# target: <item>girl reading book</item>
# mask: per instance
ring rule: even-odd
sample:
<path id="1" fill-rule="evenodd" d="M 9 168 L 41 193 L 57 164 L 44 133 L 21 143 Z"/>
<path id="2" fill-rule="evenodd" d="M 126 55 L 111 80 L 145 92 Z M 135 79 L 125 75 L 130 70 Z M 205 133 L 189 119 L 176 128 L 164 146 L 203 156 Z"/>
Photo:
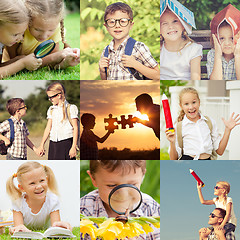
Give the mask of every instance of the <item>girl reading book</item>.
<path id="1" fill-rule="evenodd" d="M 55 177 L 53 171 L 48 166 L 44 166 L 37 162 L 24 162 L 18 169 L 16 173 L 9 177 L 6 185 L 6 189 L 8 194 L 12 200 L 12 206 L 14 226 L 9 230 L 12 235 L 15 232 L 22 231 L 27 232 L 31 229 L 45 229 L 51 226 L 54 227 L 61 227 L 66 228 L 71 230 L 71 227 L 69 223 L 61 221 L 60 216 L 60 209 L 59 205 L 57 185 Z M 19 185 L 15 187 L 14 181 L 16 177 Z"/>

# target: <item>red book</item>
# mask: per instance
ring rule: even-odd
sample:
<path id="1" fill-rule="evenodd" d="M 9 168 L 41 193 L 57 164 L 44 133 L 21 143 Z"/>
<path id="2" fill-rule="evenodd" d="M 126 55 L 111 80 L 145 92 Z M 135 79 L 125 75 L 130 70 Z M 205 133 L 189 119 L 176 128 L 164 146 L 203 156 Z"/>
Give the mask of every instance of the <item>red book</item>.
<path id="1" fill-rule="evenodd" d="M 198 184 L 202 184 L 202 187 L 206 186 L 205 185 L 203 182 L 198 176 L 192 169 L 189 169 L 191 174 L 192 174 L 193 177 L 197 180 Z"/>
<path id="2" fill-rule="evenodd" d="M 166 124 L 166 128 L 171 129 L 173 129 L 172 117 L 171 116 L 170 108 L 168 99 L 165 94 L 163 94 L 162 99 L 162 101 L 164 113 Z"/>

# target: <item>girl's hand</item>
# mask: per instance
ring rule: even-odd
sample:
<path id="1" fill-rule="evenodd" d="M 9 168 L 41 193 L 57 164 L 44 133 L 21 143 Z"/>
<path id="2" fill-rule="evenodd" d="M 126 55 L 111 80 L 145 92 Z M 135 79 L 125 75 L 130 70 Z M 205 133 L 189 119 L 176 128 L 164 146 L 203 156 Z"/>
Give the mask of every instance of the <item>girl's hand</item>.
<path id="1" fill-rule="evenodd" d="M 80 49 L 76 48 L 72 49 L 73 48 L 65 48 L 63 51 L 63 60 L 60 64 L 61 68 L 66 68 L 70 66 L 75 66 L 79 64 L 80 62 Z"/>
<path id="2" fill-rule="evenodd" d="M 30 230 L 23 225 L 19 225 L 15 227 L 10 227 L 9 230 L 9 232 L 11 235 L 15 232 L 31 232 L 31 230 Z"/>
<path id="3" fill-rule="evenodd" d="M 34 53 L 30 54 L 26 56 L 23 58 L 22 59 L 24 62 L 25 68 L 30 71 L 37 70 L 42 64 L 42 59 L 37 59 L 34 55 Z"/>
<path id="4" fill-rule="evenodd" d="M 72 231 L 72 229 L 71 225 L 67 222 L 59 221 L 57 221 L 53 223 L 52 227 L 60 227 L 68 229 L 71 231 Z"/>
<path id="5" fill-rule="evenodd" d="M 239 114 L 237 114 L 234 118 L 234 114 L 236 113 L 233 112 L 230 118 L 228 119 L 230 120 L 225 120 L 223 117 L 222 119 L 225 125 L 225 127 L 231 131 L 234 127 L 240 124 L 239 120 L 240 120 Z"/>
<path id="6" fill-rule="evenodd" d="M 10 144 L 11 142 L 10 141 L 7 137 L 6 139 L 4 139 L 5 146 L 11 145 Z"/>
<path id="7" fill-rule="evenodd" d="M 136 64 L 136 60 L 134 56 L 133 55 L 129 56 L 127 55 L 123 55 L 121 61 L 122 59 L 123 66 L 125 67 L 129 67 L 134 68 L 134 67 Z"/>
<path id="8" fill-rule="evenodd" d="M 240 57 L 240 37 L 237 41 L 237 42 L 234 49 L 234 57 Z"/>
<path id="9" fill-rule="evenodd" d="M 176 139 L 176 135 L 175 130 L 174 128 L 174 132 L 170 131 L 167 131 L 170 129 L 166 129 L 165 134 L 166 132 L 166 136 L 169 142 L 171 143 L 175 143 Z"/>
<path id="10" fill-rule="evenodd" d="M 218 55 L 216 56 L 221 57 L 222 55 L 222 48 L 217 39 L 215 35 L 216 34 L 212 34 L 213 41 L 214 43 L 215 55 Z"/>
<path id="11" fill-rule="evenodd" d="M 70 158 L 72 158 L 76 156 L 77 152 L 75 147 L 71 147 L 71 150 L 70 148 L 69 154 Z"/>
<path id="12" fill-rule="evenodd" d="M 197 188 L 200 189 L 202 188 L 202 184 L 197 182 Z"/>
<path id="13" fill-rule="evenodd" d="M 99 68 L 100 72 L 105 73 L 105 67 L 109 68 L 107 67 L 109 67 L 109 63 L 110 59 L 106 57 L 102 57 L 99 62 Z"/>

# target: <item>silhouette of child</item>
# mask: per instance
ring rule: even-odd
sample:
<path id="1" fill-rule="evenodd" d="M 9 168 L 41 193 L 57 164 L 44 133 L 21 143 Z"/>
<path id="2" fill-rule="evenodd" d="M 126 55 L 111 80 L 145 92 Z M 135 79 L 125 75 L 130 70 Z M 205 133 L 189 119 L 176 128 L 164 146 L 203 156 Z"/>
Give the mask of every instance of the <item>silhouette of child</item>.
<path id="1" fill-rule="evenodd" d="M 143 120 L 139 118 L 136 118 L 137 122 L 142 124 L 148 127 L 152 128 L 157 138 L 160 140 L 160 105 L 154 104 L 152 98 L 149 94 L 145 93 L 142 94 L 135 98 L 135 100 L 137 111 L 138 111 L 142 114 L 147 114 L 149 119 L 149 121 L 147 120 Z"/>
<path id="2" fill-rule="evenodd" d="M 109 136 L 109 135 L 114 132 L 112 130 L 108 130 L 108 132 L 101 138 L 95 135 L 91 129 L 93 129 L 96 123 L 95 124 L 95 119 L 96 119 L 94 115 L 89 113 L 84 113 L 81 117 L 81 123 L 83 126 L 83 131 L 80 140 L 80 159 L 83 160 L 98 160 L 98 149 L 97 142 L 103 143 Z"/>

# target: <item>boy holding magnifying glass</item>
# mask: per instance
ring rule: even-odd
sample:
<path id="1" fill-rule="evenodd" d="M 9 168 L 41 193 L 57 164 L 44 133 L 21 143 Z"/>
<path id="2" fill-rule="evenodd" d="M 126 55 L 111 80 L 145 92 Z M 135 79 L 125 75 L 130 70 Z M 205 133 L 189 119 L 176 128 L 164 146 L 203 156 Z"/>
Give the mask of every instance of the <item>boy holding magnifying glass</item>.
<path id="1" fill-rule="evenodd" d="M 91 192 L 86 195 L 80 199 L 80 213 L 86 216 L 104 217 L 116 217 L 119 215 L 109 206 L 108 199 L 109 195 L 113 188 L 122 184 L 130 184 L 140 189 L 144 176 L 146 172 L 146 160 L 90 160 L 90 168 L 87 172 L 91 178 L 93 185 L 98 188 L 98 189 Z M 160 216 L 160 206 L 153 198 L 146 194 L 142 193 L 142 202 L 139 208 L 135 212 L 130 213 L 129 217 L 152 216 Z M 154 231 L 148 234 L 141 234 L 138 239 L 156 240 L 160 238 L 160 230 L 155 228 Z M 123 198 L 121 203 L 123 205 Z M 89 239 L 85 237 L 84 239 Z"/>

